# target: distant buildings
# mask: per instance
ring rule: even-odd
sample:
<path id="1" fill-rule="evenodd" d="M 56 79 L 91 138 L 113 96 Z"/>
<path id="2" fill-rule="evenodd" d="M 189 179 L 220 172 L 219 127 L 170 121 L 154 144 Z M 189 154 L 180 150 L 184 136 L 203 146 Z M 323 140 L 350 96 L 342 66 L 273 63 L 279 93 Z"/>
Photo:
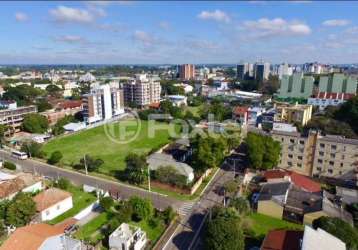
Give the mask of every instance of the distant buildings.
<path id="1" fill-rule="evenodd" d="M 135 79 L 132 79 L 125 83 L 123 85 L 124 101 L 127 106 L 134 105 L 142 107 L 147 106 L 153 103 L 159 103 L 160 101 L 161 87 L 160 82 L 160 78 L 156 76 L 149 76 L 145 74 L 138 74 Z"/>
<path id="2" fill-rule="evenodd" d="M 83 75 L 80 77 L 79 76 L 79 81 L 82 82 L 95 82 L 96 80 L 96 78 L 89 72 L 87 72 L 87 73 Z"/>
<path id="3" fill-rule="evenodd" d="M 286 63 L 284 63 L 279 65 L 277 70 L 277 74 L 280 80 L 284 75 L 288 76 L 291 76 L 293 73 L 293 67 L 292 67 Z"/>
<path id="4" fill-rule="evenodd" d="M 278 97 L 281 98 L 302 98 L 306 99 L 310 97 L 312 95 L 314 83 L 314 78 L 311 76 L 305 76 L 301 73 L 296 73 L 290 76 L 288 75 L 283 75 L 280 81 L 280 88 L 278 92 Z"/>
<path id="5" fill-rule="evenodd" d="M 270 72 L 270 64 L 265 62 L 259 62 L 255 64 L 251 64 L 246 62 L 245 63 L 241 63 L 237 65 L 237 76 L 238 80 L 244 80 L 255 79 L 259 81 L 267 80 L 269 76 Z"/>
<path id="6" fill-rule="evenodd" d="M 353 94 L 355 95 L 357 91 L 357 79 L 353 78 L 353 77 L 338 73 L 334 73 L 327 76 L 320 76 L 319 85 L 319 93 L 323 92 L 332 93 L 346 93 Z"/>
<path id="7" fill-rule="evenodd" d="M 50 220 L 62 214 L 67 211 L 73 207 L 72 194 L 68 192 L 55 188 L 50 188 L 40 193 L 33 197 L 33 199 L 36 204 L 36 208 L 40 215 L 41 221 L 45 221 Z"/>
<path id="8" fill-rule="evenodd" d="M 37 107 L 33 105 L 29 106 L 18 107 L 13 109 L 6 109 L 0 110 L 0 124 L 3 125 L 9 126 L 11 128 L 11 132 L 19 132 L 21 127 L 22 122 L 25 116 L 29 114 L 36 113 L 37 113 Z"/>
<path id="9" fill-rule="evenodd" d="M 82 111 L 83 107 L 82 102 L 81 100 L 67 100 L 58 104 L 56 109 L 54 110 L 47 111 L 40 113 L 43 115 L 47 118 L 50 125 L 52 125 L 56 124 L 59 120 L 63 118 L 67 115 L 74 115 L 78 112 Z"/>
<path id="10" fill-rule="evenodd" d="M 311 118 L 312 114 L 312 107 L 311 105 L 307 105 L 301 104 L 296 103 L 295 105 L 283 104 L 275 104 L 274 109 L 275 107 L 276 111 L 274 119 L 275 122 L 294 123 L 298 123 L 303 126 L 307 124 Z"/>
<path id="11" fill-rule="evenodd" d="M 256 81 L 257 79 L 260 83 L 261 82 L 268 79 L 270 72 L 270 64 L 265 62 L 259 62 L 261 63 L 256 63 L 254 68 L 255 76 L 254 74 Z"/>
<path id="12" fill-rule="evenodd" d="M 86 123 L 92 123 L 97 122 L 103 120 L 107 120 L 124 112 L 123 91 L 117 88 L 111 88 L 109 84 L 104 84 L 106 85 L 101 85 L 93 88 L 89 94 L 85 94 L 82 99 L 83 103 L 83 111 L 84 119 Z"/>
<path id="13" fill-rule="evenodd" d="M 168 95 L 167 97 L 168 99 L 173 105 L 174 106 L 179 107 L 188 105 L 187 104 L 187 97 L 182 95 Z"/>
<path id="14" fill-rule="evenodd" d="M 138 227 L 133 226 L 126 223 L 122 223 L 114 232 L 110 234 L 109 239 L 109 249 L 114 250 L 143 250 L 147 242 L 146 233 L 143 231 Z"/>
<path id="15" fill-rule="evenodd" d="M 247 80 L 253 78 L 254 74 L 254 65 L 250 63 L 242 63 L 237 65 L 237 76 L 238 80 Z"/>
<path id="16" fill-rule="evenodd" d="M 195 78 L 195 65 L 191 64 L 184 64 L 179 66 L 179 78 L 185 80 L 190 80 Z"/>
<path id="17" fill-rule="evenodd" d="M 354 94 L 344 93 L 333 93 L 321 92 L 316 95 L 307 99 L 307 104 L 315 106 L 318 106 L 320 110 L 324 110 L 327 106 L 337 106 L 341 104 L 342 104 L 355 96 Z"/>

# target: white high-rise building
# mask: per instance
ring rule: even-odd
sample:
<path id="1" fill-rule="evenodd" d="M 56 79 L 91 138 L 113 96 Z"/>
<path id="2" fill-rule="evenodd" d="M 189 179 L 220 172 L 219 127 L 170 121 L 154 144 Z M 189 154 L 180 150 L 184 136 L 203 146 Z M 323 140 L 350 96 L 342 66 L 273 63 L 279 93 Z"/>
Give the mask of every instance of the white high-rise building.
<path id="1" fill-rule="evenodd" d="M 293 73 L 293 68 L 286 63 L 282 63 L 284 64 L 279 65 L 277 74 L 278 72 L 279 79 L 282 79 L 282 76 L 285 75 L 291 76 Z"/>

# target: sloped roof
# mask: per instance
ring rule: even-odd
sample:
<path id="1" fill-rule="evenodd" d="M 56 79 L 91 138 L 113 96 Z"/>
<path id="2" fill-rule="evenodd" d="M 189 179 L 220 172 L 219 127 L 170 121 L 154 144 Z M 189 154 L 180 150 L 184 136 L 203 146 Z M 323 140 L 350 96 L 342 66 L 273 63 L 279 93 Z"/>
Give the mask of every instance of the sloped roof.
<path id="1" fill-rule="evenodd" d="M 42 211 L 66 199 L 67 198 L 72 196 L 72 194 L 70 193 L 57 188 L 50 188 L 40 193 L 34 197 L 33 198 L 33 199 L 36 204 L 37 211 Z"/>
<path id="2" fill-rule="evenodd" d="M 24 188 L 26 187 L 25 181 L 20 178 L 17 177 L 17 178 L 7 180 L 0 182 L 0 199 L 4 199 L 5 198 L 12 194 L 16 193 L 20 191 Z"/>
<path id="3" fill-rule="evenodd" d="M 147 158 L 147 163 L 148 163 L 151 170 L 155 170 L 159 168 L 159 167 L 172 166 L 182 175 L 189 177 L 190 174 L 193 174 L 193 169 L 188 164 L 180 162 L 175 161 L 175 160 L 171 155 L 160 153 L 154 153 Z"/>
<path id="4" fill-rule="evenodd" d="M 320 184 L 310 179 L 310 178 L 292 171 L 291 173 L 290 171 L 290 177 L 291 181 L 294 185 L 299 187 L 307 191 L 312 192 L 319 192 L 321 191 L 321 187 Z"/>
<path id="5" fill-rule="evenodd" d="M 303 231 L 287 230 L 273 230 L 268 233 L 263 242 L 261 248 L 261 250 L 300 250 L 300 242 L 303 237 Z"/>
<path id="6" fill-rule="evenodd" d="M 10 235 L 10 236 L 3 244 L 0 248 L 0 250 L 37 250 L 48 237 L 50 237 L 64 233 L 64 228 L 50 225 L 42 223 L 38 224 L 35 224 L 22 227 L 16 229 L 14 233 Z"/>

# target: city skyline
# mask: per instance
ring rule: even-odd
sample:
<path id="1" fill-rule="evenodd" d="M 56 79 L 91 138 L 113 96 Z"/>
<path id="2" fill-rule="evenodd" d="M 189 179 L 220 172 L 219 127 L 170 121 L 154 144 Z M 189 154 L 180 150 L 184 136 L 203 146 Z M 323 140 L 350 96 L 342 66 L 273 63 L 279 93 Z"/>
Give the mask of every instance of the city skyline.
<path id="1" fill-rule="evenodd" d="M 84 2 L 3 2 L 0 14 L 1 29 L 3 36 L 1 40 L 0 64 L 178 64 L 183 63 L 206 64 L 235 64 L 241 61 L 255 61 L 262 60 L 277 63 L 283 62 L 298 63 L 317 61 L 324 63 L 358 63 L 358 50 L 355 46 L 358 42 L 358 26 L 355 16 L 358 6 L 356 2 L 319 2 L 301 1 L 279 2 L 252 1 L 248 2 L 143 2 L 121 1 L 116 2 L 102 1 Z"/>

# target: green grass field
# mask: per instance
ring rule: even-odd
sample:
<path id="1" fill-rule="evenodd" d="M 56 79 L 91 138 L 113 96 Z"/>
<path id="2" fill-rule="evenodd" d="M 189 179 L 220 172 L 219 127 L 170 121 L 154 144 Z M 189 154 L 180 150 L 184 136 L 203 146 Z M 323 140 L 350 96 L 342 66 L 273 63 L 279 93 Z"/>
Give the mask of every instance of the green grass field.
<path id="1" fill-rule="evenodd" d="M 156 127 L 154 136 L 151 136 L 151 127 L 148 121 L 141 121 L 141 124 L 138 135 L 134 140 L 124 144 L 115 143 L 123 134 L 132 133 L 132 136 L 137 131 L 138 125 L 135 121 L 126 120 L 111 124 L 109 131 L 114 131 L 111 137 L 107 136 L 106 130 L 104 126 L 101 126 L 80 132 L 73 135 L 63 136 L 52 140 L 45 144 L 43 149 L 49 158 L 50 154 L 57 150 L 61 151 L 63 155 L 61 162 L 64 165 L 70 165 L 78 163 L 83 156 L 87 154 L 93 157 L 102 159 L 104 163 L 100 168 L 99 172 L 108 175 L 113 175 L 115 170 L 123 170 L 125 167 L 125 158 L 130 152 L 142 154 L 150 152 L 153 149 L 158 149 L 170 141 L 170 136 L 169 127 L 174 131 L 179 131 L 179 127 L 170 125 L 166 123 L 155 122 Z M 134 137 L 130 136 L 124 136 L 123 138 L 128 139 Z"/>

